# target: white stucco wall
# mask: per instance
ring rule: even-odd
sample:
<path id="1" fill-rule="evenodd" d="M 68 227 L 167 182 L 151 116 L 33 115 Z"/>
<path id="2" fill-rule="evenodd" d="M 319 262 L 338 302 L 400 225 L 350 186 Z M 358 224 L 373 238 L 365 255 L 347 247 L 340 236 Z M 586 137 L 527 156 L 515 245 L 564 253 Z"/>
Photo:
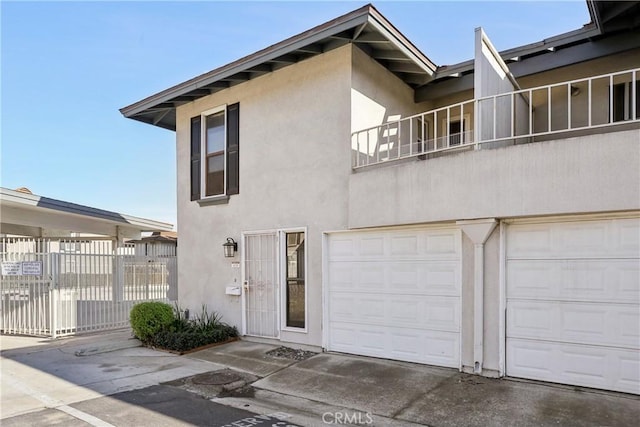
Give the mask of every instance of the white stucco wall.
<path id="1" fill-rule="evenodd" d="M 231 283 L 241 284 L 240 268 L 232 268 L 231 263 L 240 261 L 239 253 L 234 259 L 224 258 L 222 245 L 229 236 L 242 244 L 241 232 L 298 227 L 307 227 L 306 246 L 307 255 L 308 333 L 282 332 L 281 337 L 284 341 L 314 345 L 321 345 L 321 267 L 321 241 L 322 231 L 346 228 L 348 178 L 351 172 L 349 147 L 350 123 L 350 86 L 351 46 L 345 46 L 179 107 L 177 113 L 178 220 L 180 241 L 179 262 L 179 300 L 183 307 L 198 311 L 203 303 L 223 315 L 223 320 L 240 328 L 242 316 L 241 297 L 225 295 L 225 287 Z M 190 118 L 210 108 L 240 102 L 240 194 L 231 196 L 228 204 L 206 206 L 190 201 L 189 182 L 190 154 Z"/>
<path id="2" fill-rule="evenodd" d="M 431 106 L 430 102 L 414 103 L 414 91 L 392 73 L 358 48 L 354 46 L 352 60 L 352 67 L 351 130 L 355 131 L 385 123 L 391 119 L 396 120 L 429 110 Z"/>
<path id="3" fill-rule="evenodd" d="M 351 175 L 350 136 L 352 130 L 385 122 L 390 115 L 407 116 L 429 108 L 428 102 L 418 105 L 413 102 L 413 91 L 399 79 L 356 47 L 350 45 L 334 50 L 179 107 L 177 113 L 178 230 L 180 235 L 179 268 L 179 298 L 181 306 L 197 312 L 203 304 L 223 315 L 223 320 L 240 328 L 242 320 L 241 298 L 225 295 L 225 286 L 232 284 L 241 285 L 241 268 L 232 268 L 231 263 L 240 261 L 239 255 L 232 259 L 225 259 L 222 254 L 222 243 L 230 236 L 241 244 L 241 232 L 307 227 L 307 250 L 308 333 L 281 331 L 281 339 L 287 342 L 317 346 L 322 345 L 321 323 L 322 319 L 322 232 L 347 229 L 349 181 Z M 190 153 L 190 118 L 213 107 L 240 102 L 240 194 L 231 196 L 228 204 L 202 206 L 190 200 L 189 183 Z"/>
<path id="4" fill-rule="evenodd" d="M 640 183 L 638 172 L 638 159 L 640 155 L 640 130 L 636 129 L 493 149 L 465 152 L 433 159 L 359 170 L 350 177 L 349 206 L 349 227 L 354 228 L 494 217 L 509 217 L 637 209 L 640 205 Z"/>

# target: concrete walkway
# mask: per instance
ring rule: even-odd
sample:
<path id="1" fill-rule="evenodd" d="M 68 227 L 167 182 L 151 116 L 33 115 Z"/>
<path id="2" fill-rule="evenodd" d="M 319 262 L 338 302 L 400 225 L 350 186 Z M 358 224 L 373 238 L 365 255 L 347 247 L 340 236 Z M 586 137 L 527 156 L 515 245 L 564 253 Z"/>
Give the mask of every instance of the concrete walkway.
<path id="1" fill-rule="evenodd" d="M 216 400 L 258 412 L 276 408 L 294 413 L 305 412 L 308 420 L 334 421 L 338 412 L 344 418 L 367 420 L 370 416 L 378 425 L 483 426 L 513 425 L 532 426 L 635 426 L 640 418 L 640 397 L 630 395 L 526 381 L 493 379 L 460 373 L 456 370 L 363 357 L 323 353 L 301 362 L 268 357 L 265 353 L 276 346 L 241 341 L 193 353 L 189 357 L 213 362 L 263 377 L 252 385 L 252 393 L 243 392 L 250 397 L 226 398 Z"/>
<path id="2" fill-rule="evenodd" d="M 223 366 L 140 347 L 140 342 L 132 338 L 129 329 L 113 332 L 54 340 L 38 338 L 0 335 L 1 354 L 0 365 L 0 418 L 6 418 L 46 408 L 65 408 L 70 404 L 120 392 L 152 386 L 162 382 L 223 368 Z"/>
<path id="3" fill-rule="evenodd" d="M 544 425 L 583 426 L 596 425 L 619 426 L 636 425 L 640 415 L 640 397 L 616 393 L 513 380 L 498 380 L 463 374 L 451 369 L 338 354 L 319 354 L 302 361 L 272 357 L 266 353 L 277 346 L 245 341 L 230 343 L 181 356 L 140 347 L 127 330 L 112 333 L 55 340 L 1 336 L 0 418 L 14 424 L 46 422 L 54 414 L 61 420 L 83 420 L 76 425 L 98 425 L 108 415 L 112 425 L 128 425 L 125 418 L 98 412 L 97 407 L 111 407 L 104 396 L 137 390 L 172 396 L 171 388 L 177 393 L 198 394 L 216 403 L 262 415 L 278 413 L 287 415 L 289 423 L 306 426 L 351 425 L 403 426 L 420 425 L 441 426 Z M 147 418 L 132 418 L 138 425 L 163 423 L 161 417 L 171 417 L 171 406 L 166 403 L 158 407 L 154 400 Z M 204 384 L 197 379 L 214 379 L 223 375 L 240 378 L 232 387 Z M 185 403 L 177 406 L 188 413 L 202 410 Z M 130 398 L 133 410 L 143 397 Z M 186 416 L 181 416 L 182 425 L 190 425 Z M 162 402 L 176 400 L 170 396 Z M 65 414 L 52 413 L 51 408 Z M 127 399 L 117 399 L 120 405 Z"/>

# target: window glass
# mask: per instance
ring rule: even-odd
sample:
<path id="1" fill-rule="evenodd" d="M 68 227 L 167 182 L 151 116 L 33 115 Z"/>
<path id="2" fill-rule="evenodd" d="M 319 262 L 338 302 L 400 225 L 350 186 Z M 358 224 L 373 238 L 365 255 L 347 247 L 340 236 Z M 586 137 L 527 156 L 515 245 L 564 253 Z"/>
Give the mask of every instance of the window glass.
<path id="1" fill-rule="evenodd" d="M 305 328 L 305 294 L 306 290 L 305 283 L 305 232 L 285 233 L 286 239 L 286 327 Z"/>
<path id="2" fill-rule="evenodd" d="M 206 136 L 207 154 L 215 153 L 224 150 L 225 140 L 225 115 L 224 110 L 220 112 L 207 116 L 206 121 Z"/>
<path id="3" fill-rule="evenodd" d="M 208 155 L 207 158 L 206 185 L 206 196 L 224 195 L 224 153 L 213 155 Z"/>
<path id="4" fill-rule="evenodd" d="M 204 166 L 205 186 L 205 196 L 213 196 L 225 194 L 225 138 L 226 131 L 225 126 L 225 110 L 206 116 L 205 120 L 206 132 L 204 141 L 206 146 Z"/>

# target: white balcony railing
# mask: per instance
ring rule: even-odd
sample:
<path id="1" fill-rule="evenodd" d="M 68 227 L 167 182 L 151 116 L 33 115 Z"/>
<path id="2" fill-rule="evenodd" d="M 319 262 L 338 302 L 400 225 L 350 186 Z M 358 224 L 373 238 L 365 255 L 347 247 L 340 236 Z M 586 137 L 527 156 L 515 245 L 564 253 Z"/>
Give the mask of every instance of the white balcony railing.
<path id="1" fill-rule="evenodd" d="M 415 115 L 352 133 L 353 168 L 358 168 L 390 161 L 415 157 L 423 159 L 433 155 L 469 149 L 479 149 L 484 145 L 495 142 L 501 145 L 532 142 L 546 135 L 574 133 L 578 131 L 608 127 L 640 121 L 640 68 L 509 92 L 470 100 Z"/>

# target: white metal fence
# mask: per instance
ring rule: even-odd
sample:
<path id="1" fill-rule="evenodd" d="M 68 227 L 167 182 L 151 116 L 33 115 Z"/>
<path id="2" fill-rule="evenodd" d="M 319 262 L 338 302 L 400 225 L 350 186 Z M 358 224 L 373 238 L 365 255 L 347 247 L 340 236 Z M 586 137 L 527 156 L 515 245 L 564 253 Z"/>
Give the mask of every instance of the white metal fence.
<path id="1" fill-rule="evenodd" d="M 177 263 L 175 246 L 160 248 L 149 244 L 145 254 L 136 254 L 133 244 L 118 248 L 112 240 L 86 239 L 75 238 L 67 240 L 27 238 L 2 238 L 0 242 L 0 253 L 2 264 L 2 274 L 0 280 L 0 332 L 7 334 L 56 336 L 120 328 L 128 325 L 130 311 L 135 303 L 152 300 L 169 301 L 177 298 Z"/>
<path id="2" fill-rule="evenodd" d="M 465 101 L 351 133 L 351 146 L 353 155 L 352 164 L 354 169 L 389 161 L 414 157 L 425 158 L 429 155 L 494 145 L 531 142 L 547 136 L 582 131 L 640 122 L 640 68 L 628 70 L 499 94 Z"/>

